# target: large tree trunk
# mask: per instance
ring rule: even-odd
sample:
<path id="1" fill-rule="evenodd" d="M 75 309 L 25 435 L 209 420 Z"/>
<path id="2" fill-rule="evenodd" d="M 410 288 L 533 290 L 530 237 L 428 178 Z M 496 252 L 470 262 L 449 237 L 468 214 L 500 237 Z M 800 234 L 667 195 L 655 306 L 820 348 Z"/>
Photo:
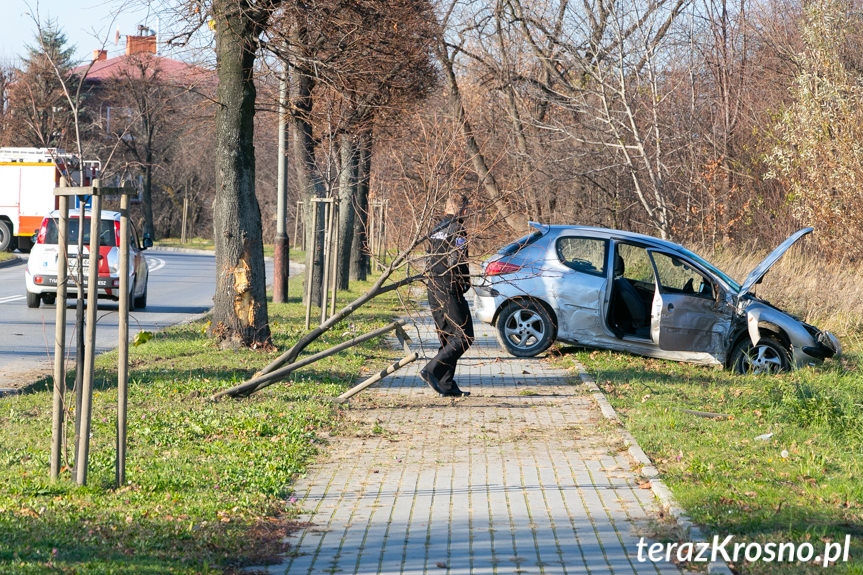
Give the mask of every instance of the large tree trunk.
<path id="1" fill-rule="evenodd" d="M 354 203 L 357 186 L 357 147 L 355 138 L 348 134 L 341 134 L 339 143 L 341 168 L 339 182 L 339 237 L 340 241 L 337 256 L 337 283 L 338 289 L 345 290 L 349 289 L 349 277 L 351 253 L 354 237 L 355 215 L 355 207 Z"/>
<path id="2" fill-rule="evenodd" d="M 314 80 L 309 71 L 300 67 L 295 67 L 290 77 L 291 107 L 291 118 L 293 136 L 292 143 L 295 169 L 300 193 L 306 208 L 304 212 L 306 240 L 306 267 L 305 282 L 312 281 L 312 305 L 320 306 L 323 275 L 323 248 L 325 223 L 323 204 L 318 205 L 318 224 L 316 229 L 313 224 L 312 198 L 325 196 L 324 186 L 315 162 L 315 146 L 311 116 L 313 101 L 312 92 Z M 301 29 L 294 33 L 296 45 L 301 46 L 304 34 Z M 317 234 L 317 250 L 310 249 Z"/>
<path id="3" fill-rule="evenodd" d="M 357 163 L 356 189 L 354 202 L 355 216 L 353 231 L 352 249 L 350 253 L 349 274 L 349 279 L 353 281 L 365 281 L 370 271 L 370 258 L 367 244 L 368 218 L 368 206 L 371 165 L 371 154 L 373 139 L 371 128 L 361 132 L 356 153 Z"/>
<path id="4" fill-rule="evenodd" d="M 216 24 L 216 46 L 218 81 L 216 123 L 216 195 L 214 207 L 214 232 L 217 272 L 217 283 L 212 332 L 231 342 L 255 347 L 271 345 L 266 296 L 266 279 L 263 254 L 261 216 L 255 193 L 255 161 L 253 141 L 253 126 L 256 93 L 253 81 L 254 66 L 259 28 L 251 19 L 248 3 L 232 0 L 214 0 L 213 8 Z"/>

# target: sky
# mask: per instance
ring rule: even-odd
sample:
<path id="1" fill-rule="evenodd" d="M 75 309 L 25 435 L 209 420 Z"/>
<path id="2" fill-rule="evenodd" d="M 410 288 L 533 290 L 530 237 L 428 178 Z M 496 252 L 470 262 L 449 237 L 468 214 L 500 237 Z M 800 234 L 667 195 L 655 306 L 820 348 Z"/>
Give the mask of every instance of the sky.
<path id="1" fill-rule="evenodd" d="M 16 63 L 26 52 L 26 46 L 35 44 L 36 25 L 33 18 L 37 12 L 41 21 L 56 20 L 67 39 L 69 45 L 76 47 L 76 59 L 83 61 L 92 57 L 92 51 L 99 48 L 107 40 L 106 47 L 109 57 L 123 54 L 125 47 L 125 36 L 138 34 L 137 25 L 144 24 L 155 30 L 160 26 L 153 12 L 148 13 L 146 0 L 135 1 L 111 0 L 38 0 L 3 0 L 3 4 L 11 3 L 11 8 L 3 11 L 3 16 L 0 20 L 0 63 Z M 119 27 L 121 37 L 119 43 L 115 44 L 116 31 Z"/>

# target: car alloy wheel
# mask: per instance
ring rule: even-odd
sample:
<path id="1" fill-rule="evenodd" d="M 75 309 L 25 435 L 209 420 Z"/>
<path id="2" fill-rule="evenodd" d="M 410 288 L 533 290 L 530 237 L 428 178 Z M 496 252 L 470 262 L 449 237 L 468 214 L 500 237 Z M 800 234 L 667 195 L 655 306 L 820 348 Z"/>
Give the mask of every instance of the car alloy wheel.
<path id="1" fill-rule="evenodd" d="M 507 304 L 498 317 L 497 326 L 497 334 L 499 342 L 510 354 L 520 357 L 531 357 L 540 353 L 549 347 L 553 341 L 554 335 L 554 325 L 547 310 L 538 303 L 531 301 L 514 301 Z"/>
<path id="2" fill-rule="evenodd" d="M 788 351 L 782 343 L 772 337 L 764 336 L 759 341 L 757 345 L 751 346 L 748 340 L 744 340 L 736 346 L 733 365 L 735 372 L 746 374 L 774 374 L 790 370 L 790 357 Z"/>

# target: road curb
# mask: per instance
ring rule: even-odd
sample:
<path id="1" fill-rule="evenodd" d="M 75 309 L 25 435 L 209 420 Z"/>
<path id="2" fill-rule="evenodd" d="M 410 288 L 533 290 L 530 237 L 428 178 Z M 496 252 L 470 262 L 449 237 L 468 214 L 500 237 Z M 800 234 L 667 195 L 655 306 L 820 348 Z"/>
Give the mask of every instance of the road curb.
<path id="1" fill-rule="evenodd" d="M 653 464 L 636 440 L 626 428 L 607 398 L 597 385 L 592 375 L 587 372 L 582 364 L 577 363 L 580 378 L 582 382 L 589 391 L 606 419 L 613 422 L 617 425 L 627 447 L 630 457 L 641 466 L 641 474 L 649 480 L 651 491 L 682 530 L 690 542 L 704 542 L 708 541 L 701 529 L 693 523 L 676 501 L 670 490 L 661 478 L 659 471 Z M 709 575 L 734 575 L 726 564 L 717 561 L 708 564 L 707 571 Z"/>
<path id="2" fill-rule="evenodd" d="M 174 247 L 164 247 L 154 246 L 149 249 L 155 252 L 180 253 L 192 255 L 215 255 L 215 250 L 206 250 L 190 248 Z M 273 261 L 273 256 L 264 256 L 264 261 Z"/>
<path id="3" fill-rule="evenodd" d="M 0 263 L 0 269 L 17 265 L 26 262 L 25 258 L 18 256 L 13 257 L 15 258 L 1 262 Z"/>
<path id="4" fill-rule="evenodd" d="M 163 247 L 155 245 L 147 249 L 154 251 L 160 252 L 183 253 L 191 255 L 214 255 L 216 251 L 212 250 L 196 249 L 192 248 L 172 247 Z"/>

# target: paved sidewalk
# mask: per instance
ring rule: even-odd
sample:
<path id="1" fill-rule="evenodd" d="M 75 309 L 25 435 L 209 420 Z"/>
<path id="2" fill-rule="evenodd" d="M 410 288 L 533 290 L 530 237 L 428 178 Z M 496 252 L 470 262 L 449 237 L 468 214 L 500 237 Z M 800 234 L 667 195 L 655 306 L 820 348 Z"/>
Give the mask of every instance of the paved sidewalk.
<path id="1" fill-rule="evenodd" d="M 476 324 L 477 342 L 458 366 L 458 385 L 473 395 L 457 400 L 438 397 L 417 378 L 422 359 L 352 399 L 349 417 L 357 424 L 355 436 L 333 439 L 326 456 L 295 487 L 309 525 L 289 539 L 293 550 L 282 565 L 268 567 L 267 573 L 289 575 L 336 573 L 350 574 L 445 573 L 453 574 L 532 573 L 595 574 L 678 574 L 675 565 L 638 562 L 636 543 L 649 529 L 649 519 L 657 514 L 652 491 L 639 488 L 621 439 L 574 377 L 542 360 L 513 358 L 500 351 L 489 326 Z M 429 323 L 420 326 L 426 356 L 436 352 L 437 342 Z"/>

